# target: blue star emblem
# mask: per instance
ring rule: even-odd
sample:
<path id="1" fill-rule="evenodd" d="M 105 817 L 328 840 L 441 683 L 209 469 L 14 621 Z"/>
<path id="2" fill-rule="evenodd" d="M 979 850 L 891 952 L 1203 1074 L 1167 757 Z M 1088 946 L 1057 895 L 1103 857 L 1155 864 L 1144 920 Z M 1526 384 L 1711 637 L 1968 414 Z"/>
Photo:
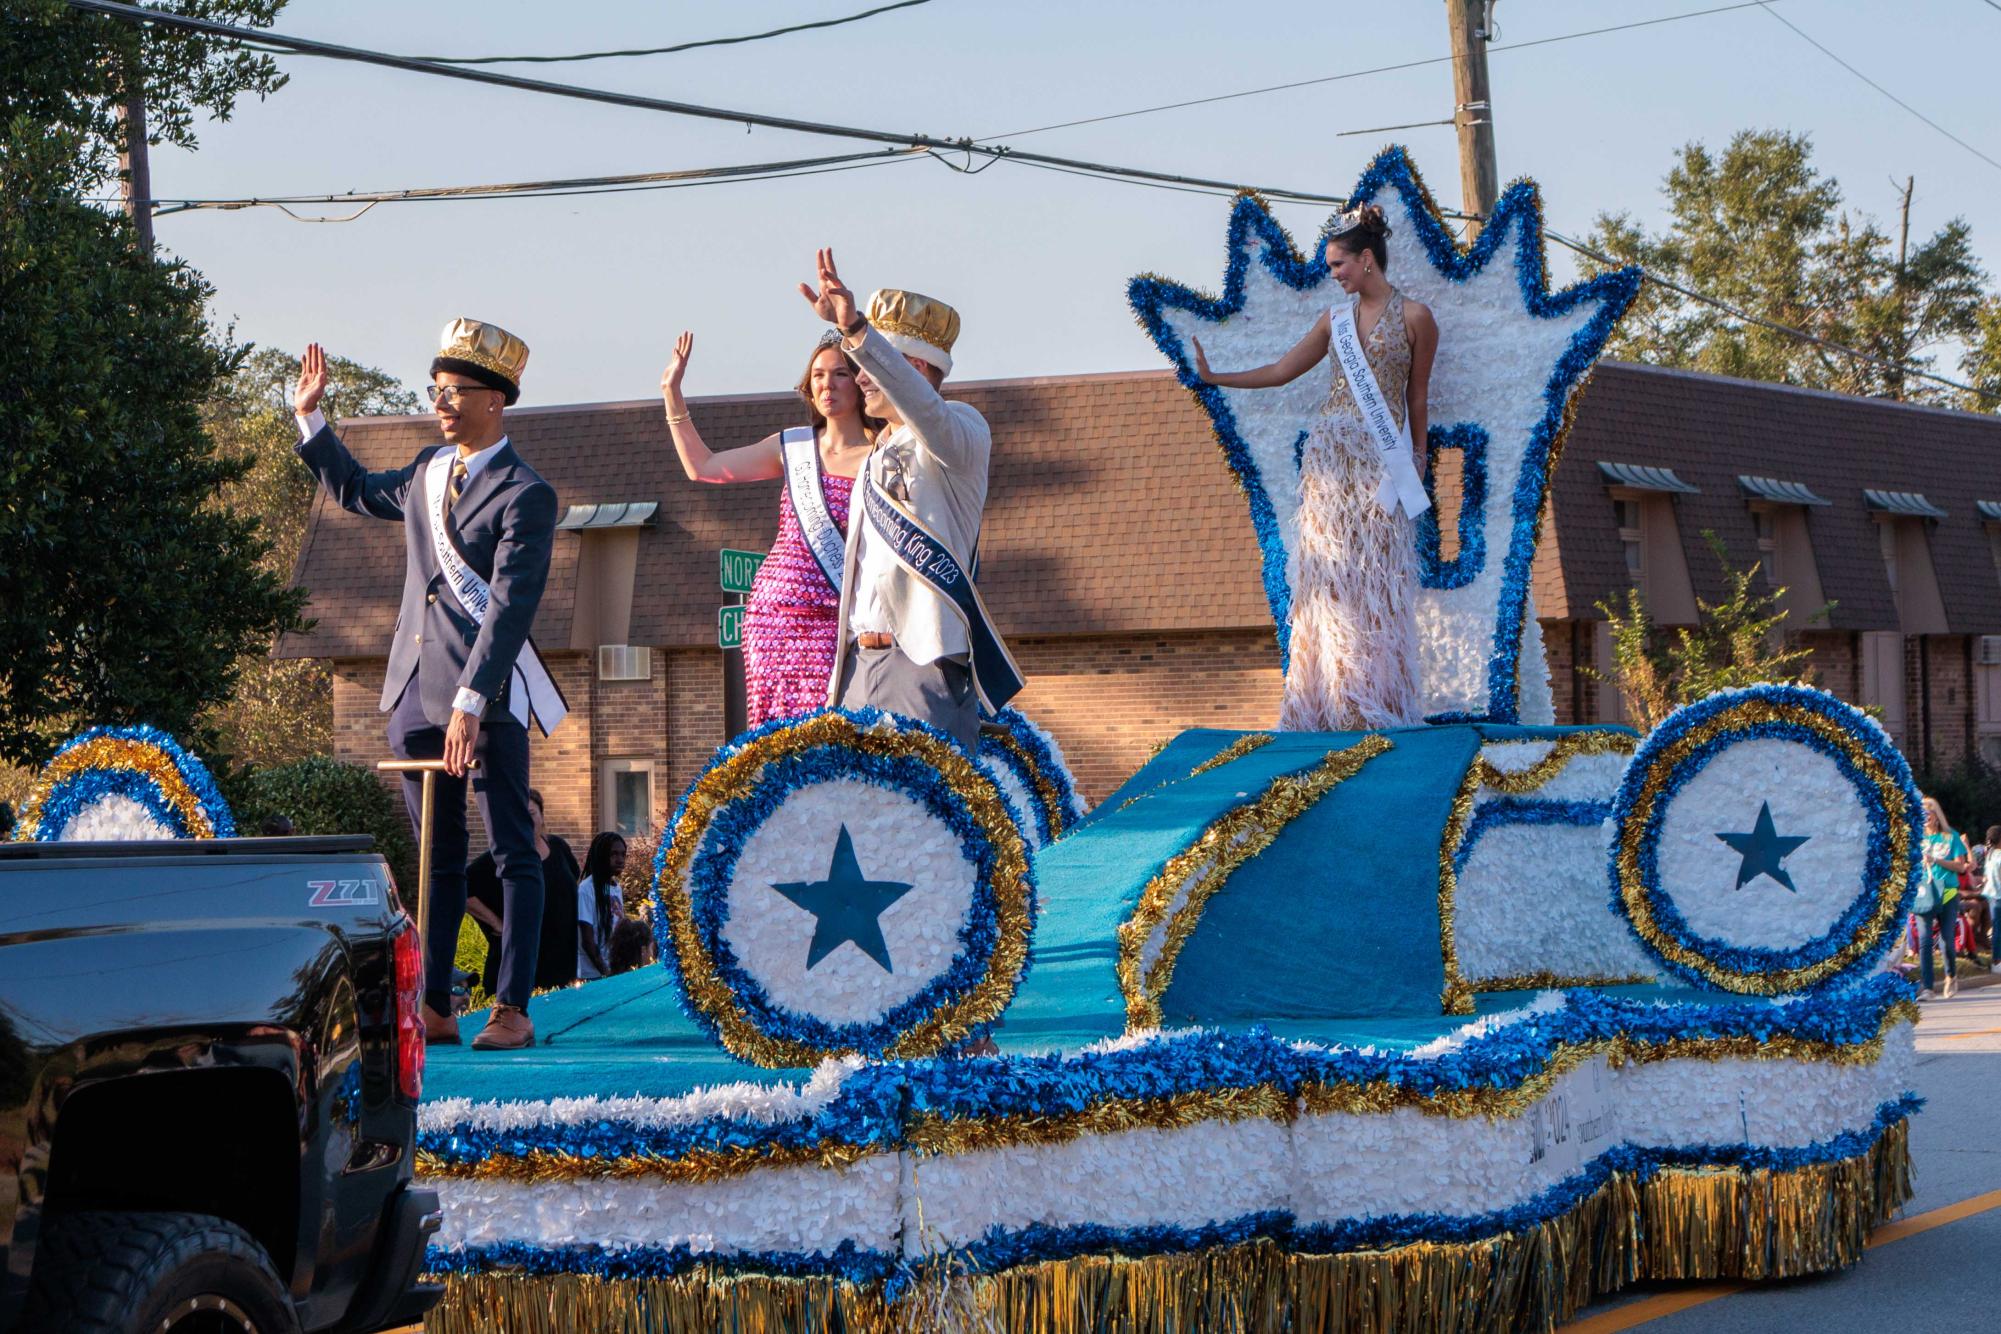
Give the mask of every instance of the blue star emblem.
<path id="1" fill-rule="evenodd" d="M 816 916 L 816 924 L 806 960 L 809 971 L 840 945 L 851 942 L 888 973 L 894 970 L 880 925 L 879 915 L 913 888 L 909 883 L 868 880 L 862 875 L 846 825 L 841 827 L 827 878 L 821 881 L 775 883 L 771 887 L 798 907 Z"/>
<path id="2" fill-rule="evenodd" d="M 1784 858 L 1808 840 L 1810 836 L 1778 836 L 1767 802 L 1763 802 L 1752 831 L 1741 833 L 1717 832 L 1716 837 L 1742 856 L 1736 887 L 1740 889 L 1761 874 L 1771 877 L 1791 892 L 1798 892 L 1789 874 L 1783 867 Z"/>

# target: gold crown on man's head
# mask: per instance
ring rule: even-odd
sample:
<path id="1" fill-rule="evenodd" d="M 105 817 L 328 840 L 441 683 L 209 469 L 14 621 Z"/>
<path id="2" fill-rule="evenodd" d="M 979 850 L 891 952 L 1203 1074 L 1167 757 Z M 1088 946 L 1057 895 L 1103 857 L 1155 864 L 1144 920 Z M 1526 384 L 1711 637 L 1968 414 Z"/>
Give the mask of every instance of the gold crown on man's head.
<path id="1" fill-rule="evenodd" d="M 882 289 L 873 293 L 868 302 L 867 321 L 901 352 L 925 361 L 948 374 L 952 368 L 951 350 L 960 333 L 961 321 L 957 311 L 945 303 L 918 293 L 895 289 Z"/>
<path id="2" fill-rule="evenodd" d="M 442 371 L 466 375 L 504 394 L 506 403 L 511 406 L 519 397 L 521 377 L 528 360 L 529 349 L 521 339 L 496 325 L 460 316 L 448 324 L 441 335 L 440 350 L 431 366 L 432 374 Z"/>

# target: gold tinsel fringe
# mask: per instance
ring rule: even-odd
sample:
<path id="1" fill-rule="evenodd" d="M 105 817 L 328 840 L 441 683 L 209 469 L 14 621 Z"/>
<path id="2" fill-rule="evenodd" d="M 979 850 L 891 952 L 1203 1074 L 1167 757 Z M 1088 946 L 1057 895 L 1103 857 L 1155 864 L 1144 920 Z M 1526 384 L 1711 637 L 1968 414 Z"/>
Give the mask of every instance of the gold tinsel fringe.
<path id="1" fill-rule="evenodd" d="M 835 1281 L 695 1273 L 671 1279 L 609 1280 L 583 1276 L 532 1277 L 506 1273 L 446 1277 L 444 1301 L 427 1318 L 429 1334 L 653 1334 L 716 1329 L 765 1334 L 835 1330 L 858 1334 L 904 1334 L 943 1329 L 1038 1334 L 1180 1334 L 1209 1328 L 1255 1334 L 1495 1334 L 1553 1329 L 1592 1301 L 1639 1279 L 1784 1278 L 1843 1267 L 1860 1258 L 1868 1233 L 1910 1198 L 1907 1124 L 1899 1121 L 1859 1157 L 1780 1172 L 1729 1168 L 1665 1169 L 1643 1183 L 1619 1173 L 1568 1213 L 1526 1230 L 1468 1243 L 1426 1243 L 1330 1255 L 1294 1253 L 1267 1241 L 1152 1257 L 1089 1256 L 1017 1267 L 996 1275 L 973 1275 L 939 1265 L 894 1304 L 875 1289 Z"/>

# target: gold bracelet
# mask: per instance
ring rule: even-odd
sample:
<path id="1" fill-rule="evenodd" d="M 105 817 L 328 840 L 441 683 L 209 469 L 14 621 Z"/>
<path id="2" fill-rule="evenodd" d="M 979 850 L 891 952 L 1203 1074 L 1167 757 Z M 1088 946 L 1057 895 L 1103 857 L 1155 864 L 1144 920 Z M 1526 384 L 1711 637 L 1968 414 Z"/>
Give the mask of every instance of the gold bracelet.
<path id="1" fill-rule="evenodd" d="M 691 414 L 685 413 L 677 416 L 670 413 L 666 416 L 667 423 L 671 426 L 687 422 L 691 420 Z"/>

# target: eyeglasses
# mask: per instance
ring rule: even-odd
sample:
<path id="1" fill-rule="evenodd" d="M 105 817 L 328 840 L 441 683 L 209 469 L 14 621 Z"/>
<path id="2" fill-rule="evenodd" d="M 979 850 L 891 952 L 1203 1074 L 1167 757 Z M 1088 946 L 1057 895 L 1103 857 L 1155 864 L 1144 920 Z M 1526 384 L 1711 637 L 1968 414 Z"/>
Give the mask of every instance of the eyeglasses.
<path id="1" fill-rule="evenodd" d="M 448 384 L 438 385 L 425 386 L 426 397 L 434 404 L 442 402 L 448 405 L 456 403 L 466 394 L 472 392 L 496 392 L 485 386 Z"/>

